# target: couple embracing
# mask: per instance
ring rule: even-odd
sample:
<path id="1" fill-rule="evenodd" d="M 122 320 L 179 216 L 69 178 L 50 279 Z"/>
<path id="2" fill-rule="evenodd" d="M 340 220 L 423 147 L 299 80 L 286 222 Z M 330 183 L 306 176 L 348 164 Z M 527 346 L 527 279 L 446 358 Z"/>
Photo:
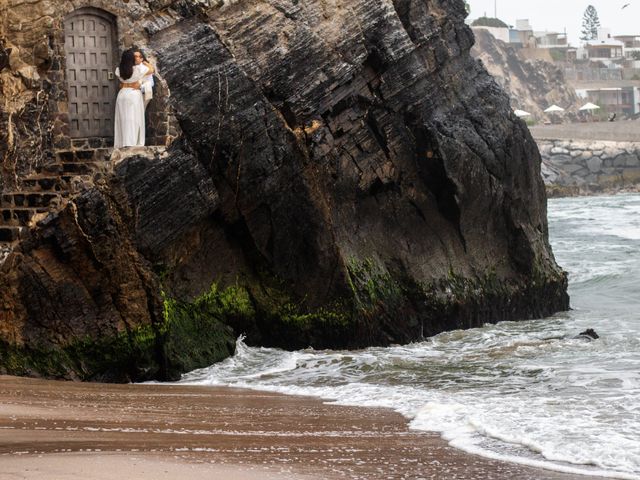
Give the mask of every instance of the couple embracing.
<path id="1" fill-rule="evenodd" d="M 115 72 L 120 81 L 120 89 L 116 101 L 114 135 L 114 149 L 128 146 L 145 146 L 145 109 L 152 96 L 153 78 L 154 68 L 146 59 L 140 49 L 129 49 L 123 53 L 120 64 Z"/>

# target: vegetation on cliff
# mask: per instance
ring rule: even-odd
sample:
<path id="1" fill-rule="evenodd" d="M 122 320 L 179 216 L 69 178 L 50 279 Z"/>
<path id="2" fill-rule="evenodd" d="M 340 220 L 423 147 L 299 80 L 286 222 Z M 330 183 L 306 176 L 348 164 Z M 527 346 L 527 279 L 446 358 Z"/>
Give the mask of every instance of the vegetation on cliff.
<path id="1" fill-rule="evenodd" d="M 476 19 L 471 23 L 471 26 L 498 27 L 496 28 L 509 28 L 509 26 L 504 22 L 497 18 L 484 16 Z"/>
<path id="2" fill-rule="evenodd" d="M 235 351 L 235 336 L 231 324 L 254 318 L 255 314 L 244 289 L 233 287 L 221 289 L 214 283 L 209 290 L 189 303 L 164 296 L 162 321 L 155 324 L 138 326 L 114 336 L 75 338 L 66 345 L 61 347 L 46 343 L 21 346 L 0 342 L 0 373 L 18 375 L 31 375 L 97 381 L 115 381 L 176 380 L 184 372 L 207 366 L 230 356 Z"/>

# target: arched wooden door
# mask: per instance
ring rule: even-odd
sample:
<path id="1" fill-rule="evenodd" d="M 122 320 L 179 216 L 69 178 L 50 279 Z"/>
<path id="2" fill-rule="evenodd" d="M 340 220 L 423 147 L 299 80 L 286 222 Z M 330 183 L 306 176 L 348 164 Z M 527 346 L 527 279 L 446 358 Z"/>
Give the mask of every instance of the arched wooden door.
<path id="1" fill-rule="evenodd" d="M 94 8 L 81 8 L 69 14 L 65 19 L 65 36 L 66 76 L 68 87 L 70 130 L 70 137 L 75 138 L 98 137 L 112 137 L 117 84 L 113 73 L 116 62 L 116 30 L 114 17 L 107 12 Z"/>

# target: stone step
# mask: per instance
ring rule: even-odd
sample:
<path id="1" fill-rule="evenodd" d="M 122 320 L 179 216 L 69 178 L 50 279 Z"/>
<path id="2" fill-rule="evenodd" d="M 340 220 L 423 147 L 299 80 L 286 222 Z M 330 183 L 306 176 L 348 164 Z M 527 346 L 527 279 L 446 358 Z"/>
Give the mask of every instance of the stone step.
<path id="1" fill-rule="evenodd" d="M 60 176 L 69 175 L 88 175 L 106 170 L 107 166 L 104 162 L 91 162 L 59 162 L 46 165 L 41 168 L 41 173 L 44 175 L 56 175 Z"/>
<path id="2" fill-rule="evenodd" d="M 62 173 L 67 174 L 85 175 L 90 174 L 94 172 L 99 171 L 100 167 L 94 162 L 75 163 L 73 162 L 66 162 L 62 164 Z"/>
<path id="3" fill-rule="evenodd" d="M 28 229 L 26 227 L 18 226 L 0 226 L 0 243 L 11 243 L 20 239 Z"/>
<path id="4" fill-rule="evenodd" d="M 18 208 L 4 209 L 0 210 L 0 225 L 5 226 L 28 226 L 34 216 L 39 213 L 45 213 L 50 210 L 44 206 L 39 208 Z"/>
<path id="5" fill-rule="evenodd" d="M 62 151 L 56 152 L 56 158 L 59 163 L 65 163 L 78 162 L 82 163 L 87 162 L 104 162 L 108 161 L 111 153 L 111 149 L 103 148 L 97 149 L 80 150 L 66 151 Z"/>
<path id="6" fill-rule="evenodd" d="M 22 189 L 37 192 L 59 192 L 67 190 L 67 184 L 69 177 L 65 178 L 57 175 L 32 175 L 22 181 Z"/>
<path id="7" fill-rule="evenodd" d="M 0 199 L 0 208 L 7 209 L 15 208 L 40 207 L 52 207 L 55 202 L 59 201 L 61 195 L 57 193 L 45 192 L 37 192 L 21 191 L 19 192 L 13 192 L 3 193 Z"/>

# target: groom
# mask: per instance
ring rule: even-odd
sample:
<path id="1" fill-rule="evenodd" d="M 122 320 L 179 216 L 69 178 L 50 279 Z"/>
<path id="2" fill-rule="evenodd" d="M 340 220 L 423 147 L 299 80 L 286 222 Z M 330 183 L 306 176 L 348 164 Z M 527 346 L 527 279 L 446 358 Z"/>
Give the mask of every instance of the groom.
<path id="1" fill-rule="evenodd" d="M 141 82 L 141 90 L 143 94 L 144 100 L 145 109 L 153 97 L 153 89 L 154 83 L 153 76 L 151 74 L 144 77 Z M 136 65 L 145 64 L 149 65 L 141 49 L 134 49 L 134 56 Z"/>

